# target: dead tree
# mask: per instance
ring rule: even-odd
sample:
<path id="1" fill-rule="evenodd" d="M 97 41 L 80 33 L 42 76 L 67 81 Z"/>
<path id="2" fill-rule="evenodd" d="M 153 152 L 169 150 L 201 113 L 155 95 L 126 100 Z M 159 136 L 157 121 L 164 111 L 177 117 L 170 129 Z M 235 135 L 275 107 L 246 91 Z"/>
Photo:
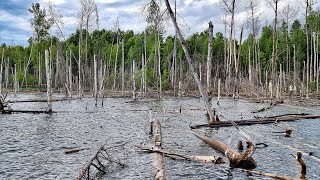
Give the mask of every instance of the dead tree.
<path id="1" fill-rule="evenodd" d="M 177 34 L 181 43 L 183 49 L 187 60 L 189 65 L 189 68 L 198 87 L 201 94 L 210 119 L 210 122 L 212 122 L 216 121 L 215 117 L 214 117 L 209 104 L 207 95 L 206 94 L 199 79 L 199 78 L 194 66 L 194 61 L 189 52 L 187 48 L 187 44 L 181 32 L 176 20 L 173 12 L 170 5 L 168 0 L 165 0 L 166 6 L 168 10 L 169 14 L 177 32 Z"/>
<path id="2" fill-rule="evenodd" d="M 202 140 L 206 143 L 222 153 L 226 156 L 229 160 L 230 167 L 237 168 L 252 169 L 256 167 L 256 163 L 254 159 L 251 157 L 255 150 L 255 146 L 253 145 L 251 141 L 247 141 L 248 147 L 242 154 L 234 150 L 225 144 L 217 140 L 211 139 L 198 131 L 194 130 L 190 131 L 198 138 Z"/>
<path id="3" fill-rule="evenodd" d="M 213 37 L 213 27 L 214 27 L 211 21 L 209 23 L 208 33 L 209 39 L 208 43 L 208 47 L 207 64 L 207 78 L 206 76 L 207 84 L 207 93 L 209 98 L 209 102 L 211 106 L 211 101 L 212 89 L 211 85 L 212 83 L 211 79 L 212 79 L 211 75 L 212 67 L 212 55 Z"/>

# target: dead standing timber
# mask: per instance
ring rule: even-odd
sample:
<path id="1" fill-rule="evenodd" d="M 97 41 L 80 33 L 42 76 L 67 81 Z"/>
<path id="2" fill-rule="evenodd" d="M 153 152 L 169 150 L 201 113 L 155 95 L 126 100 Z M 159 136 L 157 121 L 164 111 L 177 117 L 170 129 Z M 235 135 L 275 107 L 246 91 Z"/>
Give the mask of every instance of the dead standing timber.
<path id="1" fill-rule="evenodd" d="M 278 122 L 287 122 L 299 120 L 314 119 L 319 119 L 320 117 L 320 115 L 313 115 L 305 114 L 301 113 L 303 114 L 286 114 L 277 116 L 263 117 L 258 117 L 254 119 L 245 120 L 233 121 L 234 122 L 239 126 L 248 126 L 258 124 L 270 124 Z M 232 122 L 230 121 L 220 121 L 212 123 L 208 124 L 192 125 L 189 127 L 192 129 L 196 129 L 206 127 L 216 128 L 221 127 L 226 127 L 233 126 Z"/>

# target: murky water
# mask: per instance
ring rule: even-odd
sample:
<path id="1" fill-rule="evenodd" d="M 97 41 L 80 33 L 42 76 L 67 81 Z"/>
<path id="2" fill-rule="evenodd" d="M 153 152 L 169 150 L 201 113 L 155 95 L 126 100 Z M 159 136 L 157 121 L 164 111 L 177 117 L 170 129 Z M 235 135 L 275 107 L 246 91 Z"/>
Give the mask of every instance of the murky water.
<path id="1" fill-rule="evenodd" d="M 163 135 L 163 148 L 167 150 L 177 150 L 185 154 L 194 155 L 216 155 L 223 156 L 195 137 L 189 132 L 189 123 L 201 124 L 206 122 L 202 102 L 195 98 L 175 99 L 165 99 L 161 101 L 148 100 L 132 103 L 131 99 L 119 98 L 111 98 L 105 99 L 103 108 L 100 99 L 98 107 L 94 107 L 94 100 L 85 98 L 80 100 L 54 102 L 53 109 L 59 113 L 51 115 L 37 114 L 12 114 L 8 115 L 0 114 L 0 179 L 72 179 L 78 175 L 80 169 L 102 144 L 106 143 L 111 147 L 126 143 L 123 147 L 117 149 L 112 155 L 128 166 L 124 168 L 118 168 L 101 177 L 101 179 L 152 179 L 154 174 L 153 161 L 154 155 L 140 152 L 135 146 L 144 143 L 150 143 L 149 130 L 149 109 L 153 110 L 153 118 L 161 119 Z M 270 145 L 265 148 L 257 149 L 254 156 L 258 164 L 257 171 L 274 173 L 297 177 L 300 171 L 300 166 L 292 156 L 296 151 L 311 152 L 320 157 L 320 119 L 293 122 L 287 123 L 239 127 L 252 137 L 253 141 L 257 143 L 262 142 Z M 217 165 L 207 165 L 199 163 L 184 161 L 179 161 L 166 158 L 166 172 L 169 179 L 268 179 L 260 176 L 250 176 L 238 169 L 230 169 L 227 164 Z M 249 103 L 243 100 L 236 101 L 229 99 L 223 99 L 217 109 L 227 119 L 253 118 L 251 111 L 266 106 L 262 104 Z M 220 139 L 234 148 L 238 140 L 244 140 L 232 127 L 218 129 L 203 129 L 207 134 Z M 305 113 L 320 114 L 320 109 L 316 107 L 306 109 L 286 106 L 279 106 L 259 114 L 259 116 L 289 113 Z M 303 156 L 307 166 L 307 179 L 320 179 L 320 161 L 308 156 Z M 15 103 L 10 106 L 14 109 L 45 109 L 47 103 Z M 273 135 L 272 131 L 280 131 L 286 126 L 294 128 L 292 139 Z M 16 97 L 10 97 L 6 99 L 25 99 L 44 98 L 44 94 L 20 95 Z M 65 147 L 79 147 L 88 149 L 72 154 L 64 154 Z M 178 113 L 181 105 L 182 113 Z"/>

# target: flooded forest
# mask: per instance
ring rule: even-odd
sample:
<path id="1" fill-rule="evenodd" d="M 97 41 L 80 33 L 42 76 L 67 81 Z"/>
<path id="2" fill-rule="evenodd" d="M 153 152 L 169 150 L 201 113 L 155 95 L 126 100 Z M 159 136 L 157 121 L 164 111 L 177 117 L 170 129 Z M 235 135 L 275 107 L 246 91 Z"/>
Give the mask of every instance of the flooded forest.
<path id="1" fill-rule="evenodd" d="M 203 1 L 146 0 L 136 13 L 146 23 L 139 30 L 121 29 L 121 22 L 117 17 L 112 25 L 102 26 L 104 9 L 100 8 L 101 2 L 93 0 L 77 0 L 77 6 L 66 8 L 77 8 L 77 21 L 73 33 L 66 33 L 63 21 L 63 9 L 51 2 L 45 3 L 31 2 L 25 10 L 30 16 L 30 27 L 33 33 L 25 45 L 1 43 L 0 52 L 0 179 L 198 179 L 320 179 L 320 96 L 319 89 L 320 65 L 319 60 L 320 4 L 313 0 L 232 0 L 208 1 L 205 12 L 214 6 L 223 12 L 220 18 L 211 16 L 201 32 L 187 32 L 188 26 L 193 26 L 192 18 L 187 23 L 181 13 L 186 3 L 199 3 Z M 198 17 L 203 12 L 194 12 Z"/>

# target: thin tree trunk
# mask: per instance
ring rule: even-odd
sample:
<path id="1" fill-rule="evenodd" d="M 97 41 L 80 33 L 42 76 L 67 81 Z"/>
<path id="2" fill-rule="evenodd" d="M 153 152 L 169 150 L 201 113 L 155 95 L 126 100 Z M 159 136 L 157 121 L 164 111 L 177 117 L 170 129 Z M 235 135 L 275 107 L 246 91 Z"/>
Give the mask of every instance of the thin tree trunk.
<path id="1" fill-rule="evenodd" d="M 181 33 L 177 23 L 175 19 L 174 14 L 171 8 L 168 0 L 165 0 L 166 5 L 172 21 L 174 25 L 178 35 L 181 42 L 181 44 L 188 62 L 189 63 L 189 67 L 198 87 L 201 94 L 207 110 L 209 117 L 211 122 L 216 120 L 212 113 L 208 100 L 207 96 L 203 88 L 196 72 L 194 66 L 194 61 L 191 57 L 186 46 L 187 44 L 184 38 Z"/>
<path id="2" fill-rule="evenodd" d="M 82 68 L 81 65 L 81 46 L 82 30 L 82 26 L 79 31 L 80 31 L 79 34 L 79 50 L 78 65 L 78 97 L 80 98 L 82 95 L 82 90 L 81 73 Z"/>
<path id="3" fill-rule="evenodd" d="M 2 95 L 2 84 L 3 76 L 2 78 L 3 70 L 4 56 L 4 46 L 2 49 L 2 57 L 0 67 L 0 95 Z"/>
<path id="4" fill-rule="evenodd" d="M 70 49 L 69 60 L 69 71 L 68 69 L 69 75 L 69 92 L 70 92 L 69 96 L 72 97 L 72 91 L 73 87 L 72 89 L 73 84 L 72 77 L 72 53 Z"/>
<path id="5" fill-rule="evenodd" d="M 212 67 L 212 51 L 213 35 L 213 25 L 211 21 L 209 22 L 208 37 L 209 35 L 208 46 L 207 65 L 207 90 L 208 96 L 212 93 L 212 89 L 211 85 L 212 83 L 211 79 L 212 79 L 211 75 Z"/>
<path id="6" fill-rule="evenodd" d="M 124 64 L 124 41 L 125 43 L 124 38 L 123 36 L 122 41 L 122 55 L 121 70 L 121 77 L 122 75 L 121 79 L 122 83 L 120 84 L 122 84 L 121 88 L 122 92 L 122 95 L 124 95 L 124 87 L 125 89 L 124 85 L 125 81 L 124 83 L 124 67 L 125 69 Z"/>
<path id="7" fill-rule="evenodd" d="M 8 56 L 5 68 L 5 84 L 6 90 L 8 88 L 9 80 L 9 63 L 10 59 Z"/>
<path id="8" fill-rule="evenodd" d="M 116 84 L 117 74 L 117 61 L 118 57 L 119 45 L 119 35 L 117 31 L 117 39 L 116 52 L 116 56 L 114 66 L 114 77 L 113 90 L 117 89 L 116 88 Z"/>
<path id="9" fill-rule="evenodd" d="M 48 107 L 47 111 L 50 112 L 52 112 L 52 97 L 51 80 L 51 71 L 50 67 L 49 52 L 48 50 L 45 50 L 45 64 L 46 68 L 47 84 L 47 91 Z"/>
<path id="10" fill-rule="evenodd" d="M 98 89 L 98 85 L 97 72 L 97 64 L 96 55 L 94 55 L 94 92 L 95 102 L 95 106 L 97 106 L 97 98 L 98 92 L 97 94 Z"/>
<path id="11" fill-rule="evenodd" d="M 42 80 L 41 64 L 41 55 L 39 51 L 38 56 L 38 77 L 39 75 L 38 80 L 38 84 L 39 90 L 41 90 Z"/>
<path id="12" fill-rule="evenodd" d="M 14 66 L 14 96 L 16 96 L 17 92 L 17 87 L 18 89 L 17 84 L 17 68 L 15 63 Z"/>
<path id="13" fill-rule="evenodd" d="M 136 89 L 135 74 L 135 68 L 136 64 L 135 66 L 135 60 L 133 60 L 132 65 L 132 81 L 133 85 L 132 83 L 133 89 L 133 100 L 136 100 Z"/>
<path id="14" fill-rule="evenodd" d="M 160 37 L 160 33 L 158 30 L 158 38 L 157 36 L 158 40 L 158 45 L 157 49 L 158 53 L 157 52 L 158 58 L 158 67 L 159 83 L 159 98 L 163 97 L 162 96 L 162 80 L 161 65 L 161 60 L 160 47 L 161 49 L 160 45 L 161 47 Z"/>

